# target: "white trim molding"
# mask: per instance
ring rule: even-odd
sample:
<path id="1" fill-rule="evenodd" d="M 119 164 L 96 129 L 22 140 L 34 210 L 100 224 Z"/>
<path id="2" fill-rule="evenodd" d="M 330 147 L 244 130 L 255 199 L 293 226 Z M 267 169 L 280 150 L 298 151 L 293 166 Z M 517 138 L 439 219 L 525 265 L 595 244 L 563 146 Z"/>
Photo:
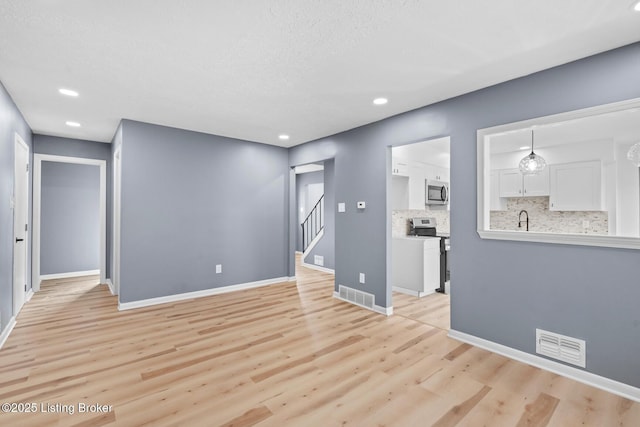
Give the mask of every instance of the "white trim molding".
<path id="1" fill-rule="evenodd" d="M 50 280 L 55 279 L 72 278 L 85 276 L 96 275 L 100 275 L 100 269 L 96 270 L 80 271 L 74 272 L 58 273 L 41 275 L 39 280 Z"/>
<path id="2" fill-rule="evenodd" d="M 11 317 L 11 318 L 6 326 L 0 335 L 0 349 L 2 348 L 11 333 L 14 328 L 16 324 L 16 320 L 15 317 Z"/>
<path id="3" fill-rule="evenodd" d="M 105 283 L 106 279 L 106 195 L 106 160 L 73 157 L 34 153 L 33 184 L 33 214 L 32 237 L 33 241 L 32 248 L 32 287 L 35 293 L 40 290 L 40 283 L 43 279 L 40 274 L 40 246 L 41 208 L 41 196 L 42 162 L 45 161 L 89 165 L 99 166 L 100 182 L 99 194 L 100 214 L 100 283 Z"/>
<path id="4" fill-rule="evenodd" d="M 577 368 L 572 367 L 535 355 L 518 350 L 490 341 L 468 334 L 454 330 L 450 330 L 448 336 L 453 339 L 463 342 L 532 366 L 537 367 L 574 380 L 638 402 L 640 402 L 640 389 L 629 385 L 594 374 Z"/>
<path id="5" fill-rule="evenodd" d="M 391 316 L 393 313 L 393 307 L 385 307 L 374 305 L 372 309 L 363 305 L 357 304 L 351 301 L 341 298 L 338 291 L 333 291 L 333 297 L 339 300 L 367 310 L 371 311 L 388 316 Z"/>
<path id="6" fill-rule="evenodd" d="M 153 298 L 129 302 L 119 302 L 117 310 L 121 311 L 180 301 L 210 296 L 237 291 L 255 288 L 265 286 L 289 282 L 289 277 L 280 277 L 278 278 L 268 279 L 240 284 L 202 290 Z"/>
<path id="7" fill-rule="evenodd" d="M 496 126 L 477 130 L 477 233 L 483 239 L 518 241 L 560 244 L 636 249 L 640 249 L 640 238 L 636 237 L 591 235 L 577 233 L 571 234 L 505 231 L 490 230 L 490 158 L 488 138 L 494 134 L 501 133 L 547 125 L 608 113 L 640 108 L 640 98 L 623 101 L 541 117 Z"/>
<path id="8" fill-rule="evenodd" d="M 290 282 L 295 282 L 297 281 L 297 277 L 295 276 L 291 276 L 287 278 L 287 281 Z"/>
<path id="9" fill-rule="evenodd" d="M 34 293 L 33 289 L 29 289 L 25 297 L 25 302 L 26 302 L 30 301 L 34 294 Z"/>
<path id="10" fill-rule="evenodd" d="M 315 270 L 322 272 L 331 274 L 335 274 L 335 271 L 332 269 L 307 263 L 303 261 L 301 264 L 303 267 Z"/>
<path id="11" fill-rule="evenodd" d="M 420 298 L 435 293 L 435 289 L 431 290 L 430 292 L 426 292 L 418 291 L 401 287 L 396 286 L 392 286 L 392 290 L 397 292 L 402 293 Z"/>
<path id="12" fill-rule="evenodd" d="M 112 280 L 109 278 L 107 278 L 106 283 L 109 289 L 111 294 L 114 296 L 118 295 L 116 294 L 114 286 Z"/>

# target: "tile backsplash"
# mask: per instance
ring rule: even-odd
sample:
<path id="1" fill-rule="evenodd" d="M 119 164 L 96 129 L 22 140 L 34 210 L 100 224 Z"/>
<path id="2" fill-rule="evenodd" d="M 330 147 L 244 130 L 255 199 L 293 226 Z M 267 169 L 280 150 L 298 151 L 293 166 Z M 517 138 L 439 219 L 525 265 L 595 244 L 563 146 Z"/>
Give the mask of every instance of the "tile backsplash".
<path id="1" fill-rule="evenodd" d="M 449 233 L 450 231 L 449 210 L 443 209 L 428 209 L 416 210 L 392 210 L 392 237 L 400 237 L 408 235 L 410 227 L 409 224 L 409 219 L 416 217 L 434 217 L 436 220 L 436 228 L 439 233 Z"/>
<path id="2" fill-rule="evenodd" d="M 518 230 L 518 213 L 524 209 L 529 213 L 529 231 L 556 233 L 571 233 L 608 235 L 608 213 L 603 211 L 549 211 L 549 197 L 530 197 L 508 198 L 506 211 L 490 211 L 490 230 Z M 584 227 L 584 221 L 588 221 L 588 227 Z"/>

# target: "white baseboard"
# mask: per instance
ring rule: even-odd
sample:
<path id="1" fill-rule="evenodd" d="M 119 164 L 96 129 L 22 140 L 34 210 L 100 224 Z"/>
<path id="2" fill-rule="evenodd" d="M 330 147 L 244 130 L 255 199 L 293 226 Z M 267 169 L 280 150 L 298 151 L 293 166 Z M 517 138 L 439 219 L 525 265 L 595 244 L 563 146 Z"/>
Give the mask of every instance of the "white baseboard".
<path id="1" fill-rule="evenodd" d="M 65 278 L 69 278 L 85 276 L 94 275 L 99 275 L 101 270 L 97 270 L 81 271 L 62 273 L 40 275 L 40 280 L 48 280 Z"/>
<path id="2" fill-rule="evenodd" d="M 394 291 L 410 295 L 421 298 L 422 297 L 435 293 L 435 289 L 429 292 L 423 292 L 405 288 L 400 287 L 396 286 L 393 286 L 392 289 Z"/>
<path id="3" fill-rule="evenodd" d="M 10 318 L 9 322 L 0 335 L 0 349 L 2 348 L 9 336 L 16 324 L 15 316 Z"/>
<path id="4" fill-rule="evenodd" d="M 109 289 L 111 294 L 115 296 L 116 294 L 114 286 L 110 278 L 107 278 L 106 281 L 106 283 Z"/>
<path id="5" fill-rule="evenodd" d="M 327 268 L 322 266 L 318 266 L 313 264 L 305 263 L 307 262 L 303 262 L 300 264 L 304 267 L 315 270 L 331 274 L 335 274 L 335 270 Z"/>
<path id="6" fill-rule="evenodd" d="M 340 300 L 353 305 L 388 316 L 393 315 L 393 307 L 383 307 L 375 305 L 371 308 L 363 305 L 357 304 L 351 301 L 344 299 L 340 297 L 339 292 L 335 291 L 333 293 L 333 297 Z"/>
<path id="7" fill-rule="evenodd" d="M 501 355 L 554 373 L 574 380 L 606 391 L 640 403 L 640 388 L 638 388 L 613 380 L 579 369 L 568 366 L 542 357 L 511 348 L 506 346 L 455 330 L 450 330 L 448 336 L 452 338 Z"/>
<path id="8" fill-rule="evenodd" d="M 304 253 L 301 251 L 296 250 L 295 253 L 295 254 L 299 254 L 301 255 Z"/>
<path id="9" fill-rule="evenodd" d="M 227 286 L 218 288 L 214 288 L 197 291 L 178 294 L 159 297 L 129 302 L 119 302 L 117 310 L 121 311 L 168 303 L 191 299 L 199 298 L 209 296 L 225 293 L 255 288 L 279 283 L 288 282 L 290 278 L 286 277 L 275 278 L 241 284 Z"/>
<path id="10" fill-rule="evenodd" d="M 290 276 L 292 277 L 288 277 L 287 280 L 289 282 L 296 282 L 297 280 L 298 279 L 294 276 Z"/>
<path id="11" fill-rule="evenodd" d="M 29 289 L 29 290 L 25 296 L 25 302 L 26 302 L 30 301 L 34 294 L 34 293 L 33 289 Z"/>

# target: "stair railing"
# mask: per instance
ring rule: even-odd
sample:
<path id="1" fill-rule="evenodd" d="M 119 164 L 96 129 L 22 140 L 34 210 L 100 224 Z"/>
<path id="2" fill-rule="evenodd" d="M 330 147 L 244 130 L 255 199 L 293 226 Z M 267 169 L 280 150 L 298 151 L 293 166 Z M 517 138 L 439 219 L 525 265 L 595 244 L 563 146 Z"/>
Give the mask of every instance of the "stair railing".
<path id="1" fill-rule="evenodd" d="M 324 209 L 324 194 L 323 194 L 305 219 L 301 225 L 302 229 L 302 241 L 303 253 L 307 249 L 313 240 L 320 232 L 324 226 L 324 217 L 323 213 Z"/>

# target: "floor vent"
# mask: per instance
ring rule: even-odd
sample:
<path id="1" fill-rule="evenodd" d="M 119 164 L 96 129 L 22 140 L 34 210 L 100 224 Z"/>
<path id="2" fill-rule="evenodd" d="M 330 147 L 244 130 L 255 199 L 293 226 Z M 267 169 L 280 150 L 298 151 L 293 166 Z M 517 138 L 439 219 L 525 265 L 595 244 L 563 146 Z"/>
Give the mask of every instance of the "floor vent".
<path id="1" fill-rule="evenodd" d="M 368 293 L 344 286 L 345 285 L 339 285 L 339 298 L 370 309 L 373 309 L 375 302 L 375 295 Z"/>
<path id="2" fill-rule="evenodd" d="M 586 341 L 538 329 L 536 329 L 536 353 L 540 354 L 578 366 L 586 368 Z"/>

